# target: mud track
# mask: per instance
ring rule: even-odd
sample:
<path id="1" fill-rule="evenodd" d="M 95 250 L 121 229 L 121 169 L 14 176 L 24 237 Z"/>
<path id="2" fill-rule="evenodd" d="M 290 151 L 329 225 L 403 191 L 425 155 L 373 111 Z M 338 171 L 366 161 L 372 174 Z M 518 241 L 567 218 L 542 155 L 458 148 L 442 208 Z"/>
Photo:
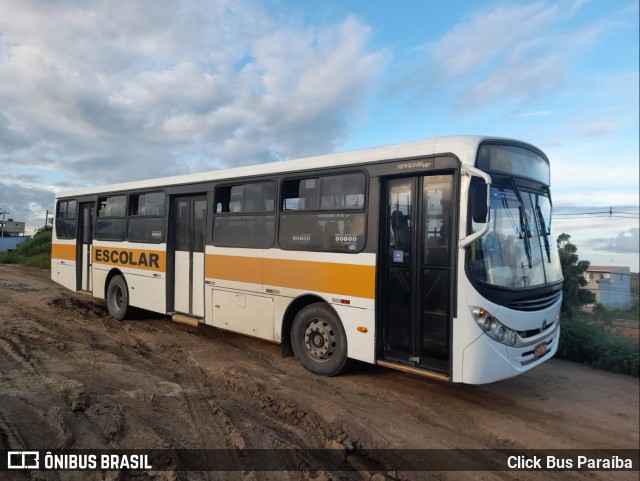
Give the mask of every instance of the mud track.
<path id="1" fill-rule="evenodd" d="M 637 448 L 639 443 L 639 380 L 595 370 L 581 365 L 554 360 L 518 378 L 480 387 L 448 384 L 360 363 L 354 363 L 346 374 L 335 378 L 316 377 L 303 369 L 294 358 L 283 359 L 276 345 L 206 327 L 194 328 L 177 324 L 162 316 L 141 312 L 138 319 L 120 322 L 108 317 L 101 301 L 70 292 L 48 280 L 48 271 L 0 264 L 0 449 L 111 448 L 359 448 L 363 449 L 410 448 L 588 448 L 592 449 Z M 20 478 L 13 473 L 0 473 L 8 479 L 205 479 L 478 479 L 637 479 L 637 472 L 491 472 L 476 473 L 364 472 L 206 472 L 197 473 L 151 472 L 133 476 L 122 472 L 92 473 L 38 473 Z M 385 461 L 348 456 L 355 469 L 359 464 Z"/>

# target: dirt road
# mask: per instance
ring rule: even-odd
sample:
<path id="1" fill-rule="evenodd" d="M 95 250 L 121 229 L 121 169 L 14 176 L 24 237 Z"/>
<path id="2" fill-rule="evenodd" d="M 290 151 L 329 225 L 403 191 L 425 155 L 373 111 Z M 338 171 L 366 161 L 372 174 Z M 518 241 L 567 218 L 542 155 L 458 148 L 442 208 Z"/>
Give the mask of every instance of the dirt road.
<path id="1" fill-rule="evenodd" d="M 279 346 L 210 328 L 194 328 L 173 323 L 165 317 L 145 314 L 142 319 L 119 322 L 107 316 L 102 302 L 70 292 L 49 281 L 47 271 L 0 264 L 0 448 L 52 449 L 57 448 L 318 448 L 348 446 L 372 449 L 403 448 L 634 448 L 639 446 L 639 380 L 595 370 L 577 364 L 554 360 L 518 378 L 480 387 L 448 384 L 356 362 L 345 375 L 334 378 L 317 377 L 304 370 L 294 358 L 281 359 Z M 299 473 L 191 473 L 185 478 L 179 473 L 159 472 L 140 475 L 134 479 L 373 479 L 515 479 L 637 479 L 637 472 L 483 472 Z M 31 478 L 37 479 L 130 479 L 124 473 L 66 473 Z"/>

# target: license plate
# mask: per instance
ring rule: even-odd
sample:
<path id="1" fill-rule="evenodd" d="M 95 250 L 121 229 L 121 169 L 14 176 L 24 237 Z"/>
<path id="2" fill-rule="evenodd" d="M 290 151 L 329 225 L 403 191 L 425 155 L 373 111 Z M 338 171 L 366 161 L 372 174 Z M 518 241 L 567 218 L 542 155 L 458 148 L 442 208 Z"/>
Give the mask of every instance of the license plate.
<path id="1" fill-rule="evenodd" d="M 539 344 L 535 347 L 534 354 L 534 358 L 538 358 L 544 355 L 547 351 L 547 345 L 546 341 Z"/>

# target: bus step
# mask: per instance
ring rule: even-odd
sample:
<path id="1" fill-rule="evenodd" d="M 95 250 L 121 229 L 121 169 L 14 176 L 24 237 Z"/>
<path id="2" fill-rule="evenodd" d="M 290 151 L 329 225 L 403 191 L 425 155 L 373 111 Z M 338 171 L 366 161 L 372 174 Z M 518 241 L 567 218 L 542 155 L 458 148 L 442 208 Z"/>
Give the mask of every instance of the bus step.
<path id="1" fill-rule="evenodd" d="M 197 327 L 198 326 L 200 322 L 199 318 L 192 317 L 184 314 L 175 313 L 171 316 L 173 321 Z"/>
<path id="2" fill-rule="evenodd" d="M 443 381 L 448 381 L 451 379 L 448 375 L 427 370 L 408 366 L 398 363 L 388 361 L 384 360 L 379 360 L 375 363 L 381 366 L 406 372 L 417 375 L 422 376 L 433 378 Z"/>

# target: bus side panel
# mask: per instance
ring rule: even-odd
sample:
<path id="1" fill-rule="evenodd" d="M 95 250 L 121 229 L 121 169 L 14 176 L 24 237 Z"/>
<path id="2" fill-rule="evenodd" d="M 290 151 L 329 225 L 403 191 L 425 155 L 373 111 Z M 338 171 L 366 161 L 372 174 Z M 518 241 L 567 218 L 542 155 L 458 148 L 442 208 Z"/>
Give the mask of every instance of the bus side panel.
<path id="1" fill-rule="evenodd" d="M 93 248 L 93 295 L 100 298 L 104 298 L 107 287 L 106 283 L 110 272 L 116 269 L 123 275 L 128 287 L 129 303 L 132 307 L 137 307 L 160 313 L 166 313 L 166 248 L 164 244 L 149 244 L 109 241 L 95 241 Z"/>
<path id="2" fill-rule="evenodd" d="M 51 257 L 52 279 L 70 290 L 76 291 L 76 243 L 75 239 L 69 240 L 59 240 L 54 238 L 52 242 L 52 252 Z"/>
<path id="3" fill-rule="evenodd" d="M 351 254 L 295 251 L 281 251 L 273 249 L 264 253 L 265 261 L 264 272 L 265 288 L 277 292 L 274 332 L 274 340 L 282 343 L 281 332 L 284 314 L 293 300 L 302 296 L 311 295 L 321 298 L 335 310 L 342 322 L 347 338 L 349 358 L 371 363 L 375 362 L 375 311 L 374 306 L 375 266 L 375 254 L 364 253 Z"/>
<path id="4" fill-rule="evenodd" d="M 166 276 L 158 277 L 151 277 L 147 275 L 129 273 L 124 276 L 129 290 L 130 302 L 131 306 L 165 314 L 166 310 L 166 289 L 165 284 L 166 280 Z"/>
<path id="5" fill-rule="evenodd" d="M 375 363 L 375 340 L 376 336 L 375 325 L 375 310 L 356 308 L 348 306 L 332 304 L 342 322 L 347 337 L 348 351 L 348 357 L 354 359 L 370 363 Z"/>
<path id="6" fill-rule="evenodd" d="M 94 264 L 92 267 L 92 276 L 93 282 L 92 287 L 93 289 L 92 294 L 93 296 L 101 299 L 105 299 L 106 287 L 106 282 L 108 274 L 110 269 L 103 267 L 96 267 Z"/>
<path id="7" fill-rule="evenodd" d="M 273 337 L 274 313 L 274 301 L 273 296 L 253 294 L 246 292 L 216 288 L 211 290 L 213 308 L 212 325 L 224 329 L 272 341 Z"/>
<path id="8" fill-rule="evenodd" d="M 333 296 L 327 297 L 319 292 L 313 295 L 320 296 L 326 303 L 331 305 L 341 319 L 347 337 L 348 353 L 348 358 L 370 363 L 375 363 L 375 339 L 376 335 L 375 326 L 375 311 L 373 308 L 367 309 L 338 304 L 332 302 Z M 293 297 L 274 296 L 275 317 L 273 339 L 277 343 L 282 343 L 282 325 L 285 313 L 294 299 Z M 367 331 L 360 330 L 357 328 L 363 328 Z"/>
<path id="9" fill-rule="evenodd" d="M 334 308 L 341 319 L 347 336 L 349 357 L 371 363 L 375 362 L 375 311 L 374 307 L 375 263 L 375 253 L 343 254 L 315 252 L 223 248 L 207 246 L 205 274 L 205 323 L 216 327 L 281 343 L 283 318 L 290 305 L 295 299 L 305 296 L 312 296 L 321 299 Z"/>
<path id="10" fill-rule="evenodd" d="M 166 312 L 166 286 L 165 288 L 166 277 L 164 273 L 155 273 L 151 275 L 129 268 L 118 267 L 128 287 L 129 303 L 130 306 L 165 314 Z M 107 278 L 115 266 L 100 265 L 94 266 L 92 271 L 93 279 L 93 296 L 104 299 L 107 286 Z"/>
<path id="11" fill-rule="evenodd" d="M 274 309 L 275 307 L 274 320 L 273 337 L 275 342 L 282 343 L 282 325 L 285 314 L 289 306 L 294 299 L 290 297 L 274 296 Z"/>

